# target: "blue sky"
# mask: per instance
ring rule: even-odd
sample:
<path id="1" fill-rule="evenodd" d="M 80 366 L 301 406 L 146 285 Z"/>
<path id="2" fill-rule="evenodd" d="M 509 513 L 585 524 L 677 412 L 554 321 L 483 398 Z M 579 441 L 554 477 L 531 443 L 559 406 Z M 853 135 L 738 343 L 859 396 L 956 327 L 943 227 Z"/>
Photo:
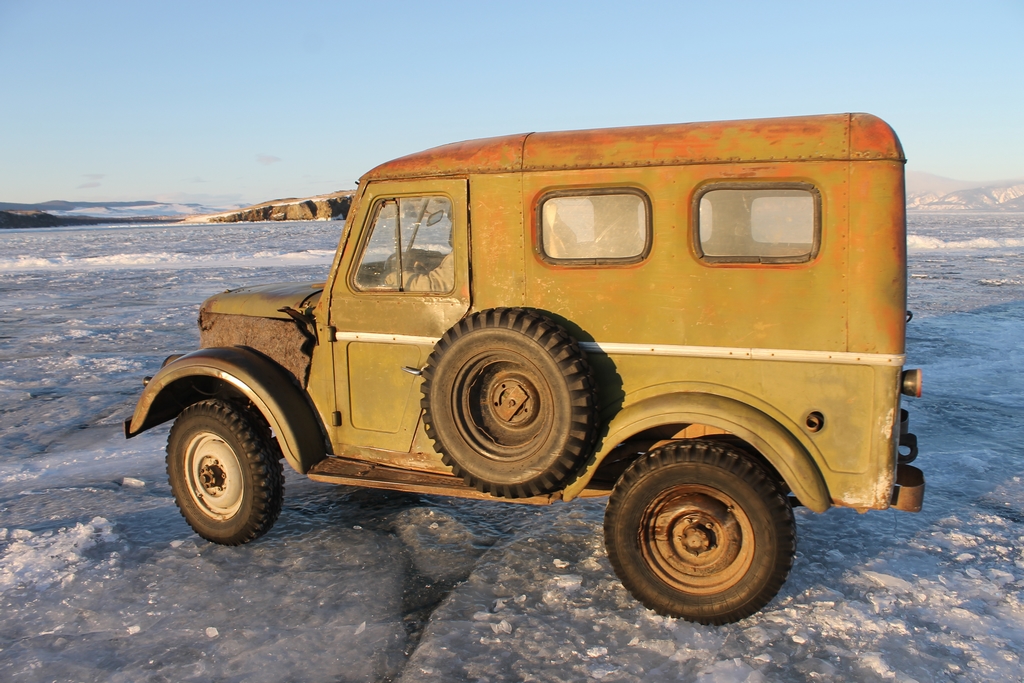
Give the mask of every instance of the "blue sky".
<path id="1" fill-rule="evenodd" d="M 516 132 L 857 111 L 871 112 L 891 122 L 903 141 L 911 169 L 969 181 L 1024 178 L 1024 2 L 556 2 L 288 2 L 63 2 L 0 0 L 0 201 L 165 199 L 216 203 L 302 196 L 352 187 L 361 173 L 390 158 L 451 141 Z"/>

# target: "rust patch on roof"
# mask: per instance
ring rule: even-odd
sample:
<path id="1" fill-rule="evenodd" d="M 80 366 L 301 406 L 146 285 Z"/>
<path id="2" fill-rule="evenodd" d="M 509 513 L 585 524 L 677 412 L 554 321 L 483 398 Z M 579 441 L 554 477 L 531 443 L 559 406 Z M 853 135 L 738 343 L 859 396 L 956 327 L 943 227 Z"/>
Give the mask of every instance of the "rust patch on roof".
<path id="1" fill-rule="evenodd" d="M 565 169 L 656 166 L 716 163 L 822 160 L 890 159 L 904 162 L 902 147 L 893 130 L 882 120 L 868 114 L 835 114 L 815 116 L 646 126 L 523 134 L 467 141 L 446 145 L 403 157 L 376 167 L 364 176 L 365 180 Z"/>
<path id="2" fill-rule="evenodd" d="M 409 177 L 443 176 L 470 173 L 497 173 L 521 170 L 523 143 L 528 133 L 453 143 L 433 148 L 387 162 L 367 172 L 362 178 L 368 180 Z"/>
<path id="3" fill-rule="evenodd" d="M 900 142 L 895 132 L 886 122 L 879 118 L 868 114 L 852 114 L 850 123 L 851 143 L 850 159 L 887 159 L 905 161 L 904 153 Z"/>

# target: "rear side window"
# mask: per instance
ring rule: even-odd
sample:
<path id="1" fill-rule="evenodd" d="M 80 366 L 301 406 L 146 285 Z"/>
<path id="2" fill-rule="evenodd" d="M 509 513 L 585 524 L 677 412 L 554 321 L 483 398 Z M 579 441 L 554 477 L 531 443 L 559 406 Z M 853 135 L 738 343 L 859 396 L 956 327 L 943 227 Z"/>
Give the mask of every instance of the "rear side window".
<path id="1" fill-rule="evenodd" d="M 816 254 L 820 240 L 820 195 L 813 186 L 801 183 L 769 184 L 713 184 L 701 190 L 695 199 L 696 230 L 698 251 L 704 260 L 715 262 L 788 263 L 808 261 Z"/>
<path id="2" fill-rule="evenodd" d="M 580 264 L 627 263 L 642 260 L 650 249 L 650 206 L 646 195 L 633 189 L 602 190 L 559 192 L 544 196 L 539 206 L 539 217 L 541 252 L 545 260 Z"/>

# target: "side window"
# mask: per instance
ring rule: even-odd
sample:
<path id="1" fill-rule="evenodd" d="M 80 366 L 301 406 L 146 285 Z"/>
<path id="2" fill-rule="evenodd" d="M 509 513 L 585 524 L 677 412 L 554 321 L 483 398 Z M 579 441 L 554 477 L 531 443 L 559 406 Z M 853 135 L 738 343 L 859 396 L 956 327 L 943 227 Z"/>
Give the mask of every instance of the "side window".
<path id="1" fill-rule="evenodd" d="M 398 280 L 395 276 L 397 263 L 398 243 L 397 221 L 398 207 L 396 200 L 380 202 L 375 209 L 372 230 L 363 251 L 362 257 L 354 281 L 357 289 L 366 290 L 398 290 Z"/>
<path id="2" fill-rule="evenodd" d="M 696 230 L 700 256 L 705 260 L 716 262 L 788 263 L 808 261 L 815 255 L 820 241 L 820 196 L 814 187 L 806 184 L 712 184 L 696 196 Z"/>
<path id="3" fill-rule="evenodd" d="M 576 262 L 583 265 L 600 263 L 635 262 L 643 259 L 650 250 L 650 210 L 648 197 L 637 191 L 629 189 L 553 193 L 543 198 L 538 207 L 542 256 L 547 260 Z"/>
<path id="4" fill-rule="evenodd" d="M 374 208 L 371 231 L 363 249 L 353 282 L 356 289 L 364 291 L 394 291 L 448 293 L 454 289 L 454 264 L 452 256 L 452 204 L 447 197 L 434 196 L 430 197 L 404 197 L 379 201 Z"/>

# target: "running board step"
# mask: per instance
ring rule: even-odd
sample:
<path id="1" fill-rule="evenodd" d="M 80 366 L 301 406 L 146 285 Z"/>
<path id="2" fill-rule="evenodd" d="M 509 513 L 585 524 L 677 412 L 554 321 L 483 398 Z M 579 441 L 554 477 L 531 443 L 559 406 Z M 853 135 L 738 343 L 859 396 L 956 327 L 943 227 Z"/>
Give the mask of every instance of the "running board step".
<path id="1" fill-rule="evenodd" d="M 313 467 L 306 475 L 312 480 L 336 484 L 417 493 L 523 504 L 546 505 L 561 499 L 561 492 L 524 498 L 500 498 L 477 490 L 469 486 L 460 478 L 449 474 L 403 469 L 377 463 L 340 457 L 328 457 Z M 587 488 L 580 497 L 592 497 L 608 495 L 608 490 Z"/>

